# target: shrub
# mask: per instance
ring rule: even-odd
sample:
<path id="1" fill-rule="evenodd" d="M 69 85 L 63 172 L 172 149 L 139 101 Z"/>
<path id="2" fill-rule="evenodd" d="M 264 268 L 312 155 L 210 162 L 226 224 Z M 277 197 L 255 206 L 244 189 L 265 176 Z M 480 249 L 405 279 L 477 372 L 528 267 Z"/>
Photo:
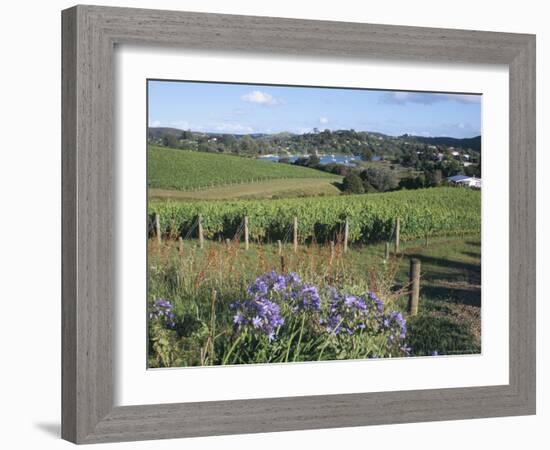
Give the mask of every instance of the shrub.
<path id="1" fill-rule="evenodd" d="M 352 194 L 363 194 L 365 191 L 363 184 L 360 177 L 356 173 L 350 172 L 352 173 L 347 174 L 343 180 L 342 186 L 345 193 Z"/>
<path id="2" fill-rule="evenodd" d="M 363 182 L 374 187 L 378 192 L 383 192 L 395 189 L 398 185 L 398 181 L 394 174 L 390 171 L 384 168 L 373 168 L 371 167 L 361 172 L 361 178 Z"/>

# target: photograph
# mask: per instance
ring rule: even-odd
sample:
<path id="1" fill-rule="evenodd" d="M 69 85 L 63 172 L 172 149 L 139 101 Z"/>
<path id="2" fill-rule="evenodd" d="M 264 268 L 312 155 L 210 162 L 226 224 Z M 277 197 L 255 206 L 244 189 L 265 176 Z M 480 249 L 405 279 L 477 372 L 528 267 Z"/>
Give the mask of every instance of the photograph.
<path id="1" fill-rule="evenodd" d="M 147 211 L 145 235 L 147 250 L 147 368 L 152 369 L 184 367 L 423 357 L 450 357 L 481 354 L 481 187 L 482 94 L 318 86 L 299 86 L 147 79 Z"/>

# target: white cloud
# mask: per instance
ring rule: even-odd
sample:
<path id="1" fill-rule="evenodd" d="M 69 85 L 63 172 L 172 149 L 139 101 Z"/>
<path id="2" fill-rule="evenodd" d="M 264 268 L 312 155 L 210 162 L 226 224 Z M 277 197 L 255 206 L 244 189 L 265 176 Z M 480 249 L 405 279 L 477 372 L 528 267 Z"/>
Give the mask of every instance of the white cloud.
<path id="1" fill-rule="evenodd" d="M 396 91 L 394 92 L 389 92 L 384 95 L 382 99 L 384 103 L 398 104 L 403 105 L 407 103 L 416 103 L 426 105 L 430 105 L 436 103 L 448 101 L 452 101 L 460 103 L 473 104 L 479 104 L 481 101 L 481 96 L 473 94 L 452 94 L 438 93 L 410 92 Z"/>
<path id="2" fill-rule="evenodd" d="M 236 123 L 223 122 L 221 123 L 214 124 L 213 129 L 219 132 L 232 133 L 242 134 L 247 133 L 251 133 L 255 130 L 250 126 L 242 124 Z"/>
<path id="3" fill-rule="evenodd" d="M 329 121 L 327 117 L 320 117 L 319 119 L 319 123 L 322 124 L 327 124 Z"/>
<path id="4" fill-rule="evenodd" d="M 266 106 L 275 106 L 281 104 L 281 100 L 277 99 L 270 94 L 260 91 L 256 90 L 242 96 L 241 99 L 246 102 L 258 104 Z"/>
<path id="5" fill-rule="evenodd" d="M 174 128 L 184 130 L 193 129 L 197 131 L 201 130 L 204 127 L 200 126 L 194 125 L 189 122 L 185 120 L 173 121 L 167 122 L 163 122 L 158 120 L 154 120 L 149 122 L 149 127 L 161 127 Z"/>

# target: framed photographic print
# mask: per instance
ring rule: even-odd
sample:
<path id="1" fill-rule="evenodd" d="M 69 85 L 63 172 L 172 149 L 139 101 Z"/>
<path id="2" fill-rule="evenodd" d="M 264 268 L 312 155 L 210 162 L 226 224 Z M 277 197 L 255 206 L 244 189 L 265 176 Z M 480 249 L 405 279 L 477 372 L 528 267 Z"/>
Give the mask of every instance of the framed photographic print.
<path id="1" fill-rule="evenodd" d="M 528 414 L 535 413 L 535 40 L 529 35 L 85 6 L 63 10 L 63 438 L 79 443 L 183 437 Z"/>

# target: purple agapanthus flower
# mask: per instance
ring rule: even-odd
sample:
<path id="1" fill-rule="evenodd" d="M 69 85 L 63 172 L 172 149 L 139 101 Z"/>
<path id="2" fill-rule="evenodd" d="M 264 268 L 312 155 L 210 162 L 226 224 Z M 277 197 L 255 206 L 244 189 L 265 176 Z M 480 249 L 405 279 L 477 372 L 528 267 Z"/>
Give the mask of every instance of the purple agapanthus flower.
<path id="1" fill-rule="evenodd" d="M 343 332 L 351 336 L 356 332 L 368 329 L 374 317 L 375 310 L 371 313 L 369 306 L 370 301 L 368 296 L 364 297 L 362 296 L 342 294 L 334 288 L 329 288 L 329 293 L 330 299 L 327 317 L 322 319 L 321 324 L 326 326 L 328 332 L 334 335 L 337 335 Z"/>
<path id="2" fill-rule="evenodd" d="M 391 354 L 396 352 L 408 356 L 412 350 L 406 344 L 407 325 L 403 315 L 398 311 L 385 312 L 385 304 L 375 293 L 369 291 L 362 295 L 346 293 L 330 287 L 320 292 L 316 286 L 304 283 L 296 273 L 279 274 L 275 271 L 271 271 L 256 278 L 247 289 L 247 298 L 230 305 L 234 311 L 233 322 L 236 329 L 240 332 L 247 331 L 254 334 L 267 336 L 270 341 L 276 339 L 280 328 L 286 323 L 282 313 L 289 314 L 308 313 L 308 317 L 312 317 L 323 329 L 334 336 L 340 336 L 344 339 L 355 336 L 379 336 L 386 340 L 387 351 Z M 324 304 L 323 299 L 328 297 L 328 302 Z"/>
<path id="3" fill-rule="evenodd" d="M 368 291 L 367 296 L 368 300 L 373 304 L 374 304 L 376 308 L 379 313 L 383 313 L 384 311 L 384 304 L 382 300 L 378 297 L 372 291 Z"/>
<path id="4" fill-rule="evenodd" d="M 316 287 L 312 285 L 304 284 L 297 280 L 293 285 L 289 285 L 289 289 L 284 294 L 284 299 L 291 307 L 292 311 L 296 313 L 299 312 L 310 311 L 315 312 L 320 310 L 321 306 L 321 297 Z"/>
<path id="5" fill-rule="evenodd" d="M 157 319 L 163 322 L 166 327 L 170 328 L 175 328 L 176 325 L 175 320 L 176 317 L 173 311 L 173 307 L 170 301 L 166 299 L 160 298 L 156 299 L 149 313 L 149 320 Z"/>
<path id="6" fill-rule="evenodd" d="M 236 311 L 233 321 L 238 330 L 248 329 L 261 332 L 267 336 L 272 341 L 275 337 L 277 329 L 284 324 L 284 319 L 281 315 L 279 306 L 275 303 L 264 297 L 256 297 L 254 298 L 236 302 L 229 306 Z"/>
<path id="7" fill-rule="evenodd" d="M 396 334 L 398 334 L 401 339 L 405 339 L 407 332 L 407 326 L 406 321 L 401 312 L 397 311 L 393 311 L 388 315 L 383 317 L 382 322 L 384 329 L 395 329 Z"/>
<path id="8" fill-rule="evenodd" d="M 257 278 L 248 288 L 247 293 L 251 296 L 258 297 L 265 296 L 269 291 L 273 291 L 277 292 L 282 291 L 286 288 L 286 280 L 285 276 L 277 274 L 275 271 L 271 271 Z"/>
<path id="9" fill-rule="evenodd" d="M 290 286 L 298 284 L 301 284 L 301 279 L 297 274 L 293 272 L 289 272 L 286 276 L 285 280 L 287 285 Z"/>

